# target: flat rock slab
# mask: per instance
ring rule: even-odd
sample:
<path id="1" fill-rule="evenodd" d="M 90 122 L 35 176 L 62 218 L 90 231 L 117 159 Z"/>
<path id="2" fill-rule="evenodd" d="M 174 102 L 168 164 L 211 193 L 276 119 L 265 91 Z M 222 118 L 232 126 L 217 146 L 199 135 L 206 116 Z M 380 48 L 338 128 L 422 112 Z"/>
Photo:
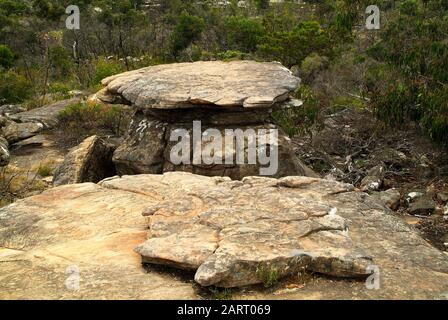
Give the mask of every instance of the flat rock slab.
<path id="1" fill-rule="evenodd" d="M 26 123 L 37 123 L 42 125 L 46 129 L 51 129 L 55 127 L 59 123 L 58 116 L 60 112 L 70 105 L 80 102 L 81 98 L 78 97 L 74 98 L 60 101 L 41 107 L 29 110 L 24 112 L 20 112 L 9 116 L 12 120 L 19 122 Z"/>
<path id="2" fill-rule="evenodd" d="M 175 223 L 186 225 L 188 216 L 194 219 L 201 212 L 202 223 L 193 228 L 189 226 L 186 230 L 208 240 L 197 244 L 192 237 L 189 242 L 191 248 L 196 248 L 195 256 L 200 257 L 202 252 L 210 252 L 218 232 L 202 232 L 208 228 L 225 227 L 229 229 L 236 228 L 240 221 L 229 221 L 224 212 L 216 210 L 232 196 L 237 201 L 249 201 L 243 197 L 245 191 L 252 195 L 253 208 L 258 208 L 262 215 L 255 223 L 270 221 L 273 229 L 279 226 L 285 218 L 291 223 L 290 215 L 310 215 L 316 219 L 326 217 L 328 210 L 347 226 L 341 233 L 355 246 L 340 248 L 353 253 L 360 248 L 370 256 L 380 273 L 380 286 L 378 290 L 367 290 L 363 280 L 354 281 L 320 278 L 295 291 L 267 293 L 252 291 L 236 294 L 233 298 L 278 299 L 430 299 L 448 297 L 448 256 L 433 247 L 419 236 L 416 230 L 392 215 L 390 211 L 365 193 L 353 191 L 346 185 L 331 181 L 308 178 L 274 179 L 249 178 L 242 182 L 177 172 L 160 175 L 139 175 L 108 179 L 98 184 L 89 183 L 61 186 L 0 209 L 0 299 L 95 299 L 104 298 L 127 299 L 189 299 L 200 298 L 189 284 L 166 273 L 148 272 L 141 266 L 141 256 L 133 251 L 148 238 L 148 220 L 153 229 L 149 233 L 150 239 L 171 238 L 176 244 L 183 238 L 177 235 L 180 229 Z M 220 241 L 220 247 L 231 249 L 226 243 L 236 243 L 229 232 Z M 290 207 L 289 211 L 278 210 L 270 212 L 267 208 L 277 199 L 279 208 Z M 247 242 L 253 241 L 259 251 L 261 238 L 252 238 L 250 228 L 247 232 Z M 187 268 L 202 261 L 185 258 Z M 270 241 L 278 246 L 280 239 L 269 238 L 264 244 L 268 247 Z M 341 228 L 332 226 L 328 232 L 338 234 Z M 239 252 L 243 257 L 260 256 L 253 253 Z M 182 256 L 171 249 L 170 256 Z M 259 268 L 259 275 L 271 269 Z M 282 211 L 278 221 L 272 216 Z M 254 214 L 247 212 L 247 220 Z M 78 274 L 79 288 L 75 287 Z M 290 243 L 299 239 L 286 239 Z M 232 191 L 240 191 L 240 197 Z M 325 231 L 316 231 L 316 236 Z M 209 217 L 206 212 L 215 213 Z M 273 254 L 270 248 L 267 254 Z"/>
<path id="3" fill-rule="evenodd" d="M 180 192 L 160 203 L 145 210 L 144 215 L 151 216 L 150 228 L 151 238 L 135 250 L 142 255 L 143 262 L 170 265 L 177 267 L 196 270 L 195 280 L 203 286 L 237 287 L 269 281 L 268 277 L 281 278 L 304 270 L 342 277 L 367 277 L 370 273 L 367 267 L 373 263 L 371 258 L 353 243 L 347 234 L 348 226 L 347 221 L 336 214 L 337 208 L 329 206 L 322 198 L 331 193 L 353 190 L 353 186 L 333 183 L 327 184 L 318 179 L 299 177 L 289 177 L 277 180 L 269 178 L 246 177 L 241 181 L 233 181 L 228 178 L 215 178 L 215 185 L 208 183 L 192 192 Z M 318 181 L 321 185 L 318 193 L 303 192 Z M 103 185 L 114 186 L 115 180 L 103 181 Z"/>
<path id="4" fill-rule="evenodd" d="M 152 66 L 108 77 L 101 82 L 107 87 L 97 94 L 97 98 L 108 103 L 121 103 L 125 102 L 139 108 L 173 109 L 209 106 L 257 108 L 270 107 L 289 98 L 289 93 L 297 89 L 300 83 L 300 79 L 293 76 L 291 72 L 279 63 L 272 62 L 238 61 L 227 62 L 217 61 L 205 61 L 207 62 L 180 63 Z"/>

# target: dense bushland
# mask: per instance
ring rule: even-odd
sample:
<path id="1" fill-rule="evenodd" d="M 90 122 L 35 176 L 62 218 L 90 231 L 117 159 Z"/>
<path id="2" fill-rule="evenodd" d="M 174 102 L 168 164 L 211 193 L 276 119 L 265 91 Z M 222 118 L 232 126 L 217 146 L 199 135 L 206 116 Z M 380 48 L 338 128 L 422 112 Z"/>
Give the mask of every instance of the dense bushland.
<path id="1" fill-rule="evenodd" d="M 72 3 L 67 0 L 0 0 L 0 103 L 24 103 L 32 108 L 51 100 L 66 97 L 70 90 L 79 89 L 92 92 L 99 88 L 101 79 L 112 74 L 145 66 L 180 61 L 250 59 L 265 61 L 279 61 L 299 74 L 306 85 L 297 95 L 305 100 L 304 107 L 275 116 L 291 134 L 303 131 L 319 118 L 319 113 L 346 107 L 372 107 L 382 123 L 392 127 L 416 120 L 433 139 L 444 142 L 448 140 L 448 106 L 447 102 L 448 60 L 448 5 L 446 0 L 418 0 L 376 1 L 381 10 L 381 30 L 366 30 L 364 26 L 366 17 L 365 9 L 370 2 L 362 0 L 314 0 L 299 4 L 289 1 L 279 4 L 260 0 L 246 1 L 247 7 L 238 6 L 238 1 L 232 1 L 226 6 L 217 5 L 215 1 L 169 0 L 147 3 L 142 0 L 80 0 L 76 2 L 81 11 L 81 30 L 69 30 L 65 29 L 65 7 Z"/>

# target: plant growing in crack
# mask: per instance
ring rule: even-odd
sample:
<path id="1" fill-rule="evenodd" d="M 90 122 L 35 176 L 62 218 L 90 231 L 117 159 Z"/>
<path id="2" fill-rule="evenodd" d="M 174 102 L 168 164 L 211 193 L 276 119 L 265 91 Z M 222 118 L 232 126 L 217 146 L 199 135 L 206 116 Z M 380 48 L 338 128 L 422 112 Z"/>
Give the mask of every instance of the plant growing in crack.
<path id="1" fill-rule="evenodd" d="M 256 273 L 260 280 L 262 281 L 265 288 L 269 288 L 277 284 L 279 279 L 279 274 L 277 268 L 276 268 L 272 266 L 267 266 L 259 265 L 257 268 Z"/>

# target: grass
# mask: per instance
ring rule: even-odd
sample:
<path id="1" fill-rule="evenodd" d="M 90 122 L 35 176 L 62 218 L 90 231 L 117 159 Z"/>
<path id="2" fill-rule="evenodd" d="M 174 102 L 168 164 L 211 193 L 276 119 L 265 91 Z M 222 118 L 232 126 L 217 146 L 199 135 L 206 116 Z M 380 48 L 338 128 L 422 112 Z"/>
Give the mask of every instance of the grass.
<path id="1" fill-rule="evenodd" d="M 232 291 L 230 288 L 224 288 L 212 287 L 208 289 L 212 295 L 212 299 L 215 300 L 231 300 L 233 292 Z"/>
<path id="2" fill-rule="evenodd" d="M 32 175 L 30 171 L 28 171 L 10 166 L 0 168 L 0 207 L 5 206 L 15 201 L 26 197 L 37 192 L 41 192 L 45 190 L 46 185 L 41 181 L 37 179 L 37 173 Z"/>
<path id="3" fill-rule="evenodd" d="M 269 288 L 272 287 L 277 284 L 279 280 L 279 276 L 278 271 L 275 267 L 271 266 L 259 266 L 256 271 L 257 275 L 262 282 L 265 288 Z"/>
<path id="4" fill-rule="evenodd" d="M 53 168 L 50 165 L 46 164 L 40 164 L 37 170 L 37 174 L 41 176 L 42 177 L 46 177 L 51 176 L 53 172 Z"/>

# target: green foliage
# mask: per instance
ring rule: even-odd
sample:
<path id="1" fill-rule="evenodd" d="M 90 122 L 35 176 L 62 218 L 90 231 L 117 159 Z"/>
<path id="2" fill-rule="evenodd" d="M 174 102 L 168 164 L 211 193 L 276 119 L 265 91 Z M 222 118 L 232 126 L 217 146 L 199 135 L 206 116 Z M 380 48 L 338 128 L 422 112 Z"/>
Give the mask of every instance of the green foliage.
<path id="1" fill-rule="evenodd" d="M 200 17 L 191 15 L 187 12 L 183 12 L 179 17 L 179 20 L 171 36 L 171 41 L 173 53 L 176 57 L 182 49 L 183 50 L 189 46 L 193 42 L 199 38 L 201 34 L 205 27 L 204 20 Z"/>
<path id="2" fill-rule="evenodd" d="M 260 20 L 252 18 L 238 17 L 235 16 L 227 18 L 225 26 L 225 32 L 227 39 L 227 45 L 230 50 L 235 50 L 245 52 L 252 52 L 256 50 L 259 40 L 264 34 L 264 29 L 262 24 Z"/>
<path id="3" fill-rule="evenodd" d="M 214 287 L 210 287 L 209 290 L 211 292 L 213 300 L 231 300 L 232 298 L 232 289 L 228 288 L 222 288 Z"/>
<path id="4" fill-rule="evenodd" d="M 310 82 L 318 72 L 326 68 L 329 64 L 329 59 L 326 57 L 313 52 L 304 59 L 301 64 L 300 69 L 300 77 L 306 82 Z"/>
<path id="5" fill-rule="evenodd" d="M 339 96 L 334 98 L 331 102 L 331 107 L 334 112 L 335 112 L 348 108 L 353 108 L 362 109 L 366 107 L 365 103 L 359 98 L 343 95 L 344 96 Z"/>
<path id="6" fill-rule="evenodd" d="M 109 60 L 101 58 L 94 62 L 93 69 L 93 75 L 91 81 L 91 86 L 95 86 L 100 84 L 103 79 L 112 75 L 117 74 L 124 71 L 124 69 L 123 65 L 118 62 L 114 60 Z"/>
<path id="7" fill-rule="evenodd" d="M 58 79 L 62 78 L 67 77 L 71 74 L 72 66 L 72 62 L 70 54 L 68 50 L 61 46 L 57 46 L 55 47 L 50 47 L 48 53 L 49 57 L 49 61 L 53 69 L 53 73 L 54 77 Z"/>
<path id="8" fill-rule="evenodd" d="M 429 92 L 422 96 L 425 102 L 426 109 L 422 117 L 421 122 L 423 126 L 427 131 L 430 137 L 437 141 L 440 141 L 448 145 L 448 87 L 445 86 L 441 88 L 431 92 Z"/>
<path id="9" fill-rule="evenodd" d="M 261 43 L 259 47 L 259 52 L 261 56 L 271 60 L 279 61 L 289 67 L 300 64 L 304 58 L 312 52 L 321 53 L 325 53 L 329 47 L 329 39 L 326 33 L 317 21 L 307 21 L 300 24 L 291 31 L 287 31 L 275 32 L 266 36 L 261 39 Z"/>
<path id="10" fill-rule="evenodd" d="M 37 16 L 44 19 L 55 20 L 59 19 L 61 16 L 65 14 L 65 9 L 63 5 L 57 1 L 43 0 L 33 0 L 32 3 L 33 9 Z"/>
<path id="11" fill-rule="evenodd" d="M 217 53 L 216 56 L 219 60 L 227 61 L 238 60 L 242 60 L 247 55 L 244 53 L 239 51 L 231 50 L 227 50 L 229 51 L 221 52 Z"/>
<path id="12" fill-rule="evenodd" d="M 47 177 L 52 175 L 53 171 L 52 167 L 50 165 L 46 164 L 40 164 L 37 170 L 37 174 L 42 177 Z"/>
<path id="13" fill-rule="evenodd" d="M 19 103 L 27 99 L 31 94 L 31 86 L 24 77 L 10 70 L 5 72 L 0 72 L 0 104 L 7 103 Z"/>
<path id="14" fill-rule="evenodd" d="M 299 133 L 310 132 L 311 127 L 316 123 L 319 115 L 319 101 L 312 89 L 306 86 L 302 86 L 297 93 L 296 98 L 302 101 L 304 105 L 298 106 L 289 105 L 280 110 L 274 112 L 273 115 L 274 120 L 283 128 L 288 135 L 292 137 Z"/>
<path id="15" fill-rule="evenodd" d="M 376 72 L 368 74 L 369 89 L 374 107 L 378 116 L 388 124 L 392 126 L 399 126 L 408 119 L 418 121 L 433 139 L 446 142 L 446 130 L 448 126 L 446 91 L 448 79 L 448 16 L 446 10 L 442 10 L 443 6 L 439 1 L 404 0 L 397 3 L 398 12 L 393 12 L 387 25 L 381 33 L 379 41 L 369 48 L 369 55 L 383 64 Z"/>
<path id="16" fill-rule="evenodd" d="M 0 68 L 8 69 L 12 67 L 14 63 L 14 55 L 13 53 L 8 46 L 4 45 L 0 45 Z"/>
<path id="17" fill-rule="evenodd" d="M 275 267 L 271 266 L 259 266 L 256 271 L 258 278 L 262 281 L 265 288 L 269 288 L 277 284 L 279 279 L 278 271 Z"/>
<path id="18" fill-rule="evenodd" d="M 77 103 L 67 107 L 59 113 L 58 117 L 60 121 L 60 127 L 68 134 L 75 138 L 82 138 L 85 136 L 93 133 L 97 130 L 105 129 L 110 131 L 115 134 L 120 135 L 124 129 L 125 124 L 125 116 L 122 107 L 115 105 L 114 106 L 88 103 Z"/>

